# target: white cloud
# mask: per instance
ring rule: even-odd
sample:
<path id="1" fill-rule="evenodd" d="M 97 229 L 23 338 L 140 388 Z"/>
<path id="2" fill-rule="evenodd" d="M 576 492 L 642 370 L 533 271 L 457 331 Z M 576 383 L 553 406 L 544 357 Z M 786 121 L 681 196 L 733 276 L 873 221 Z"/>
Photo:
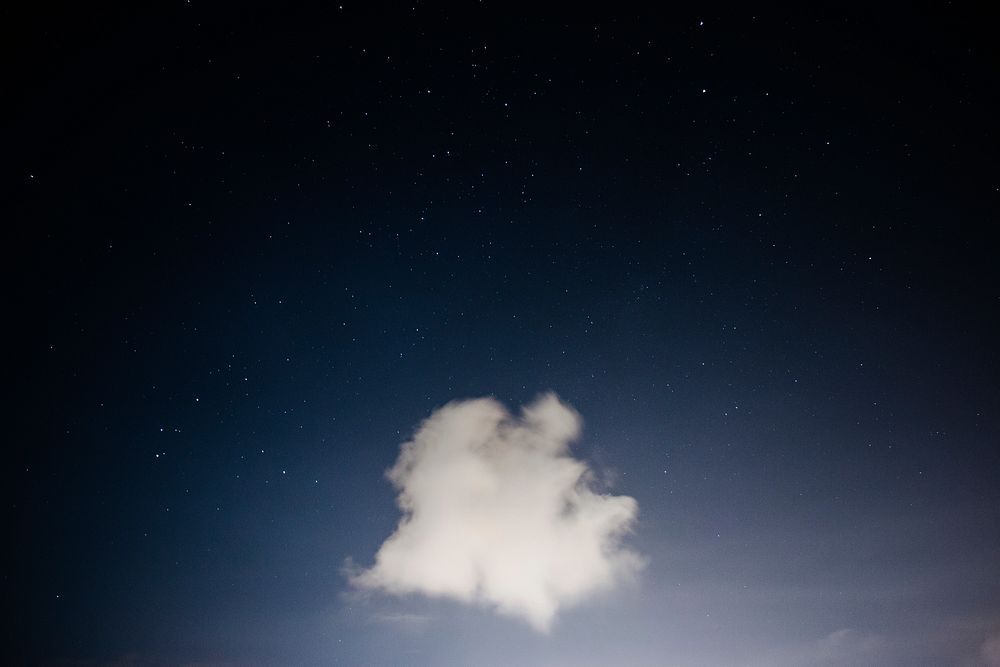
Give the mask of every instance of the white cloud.
<path id="1" fill-rule="evenodd" d="M 891 647 L 888 641 L 882 636 L 860 632 L 846 627 L 834 631 L 823 637 L 812 641 L 783 646 L 768 652 L 765 656 L 751 662 L 752 665 L 765 665 L 775 667 L 810 665 L 832 667 L 845 667 L 849 665 L 885 664 Z"/>
<path id="2" fill-rule="evenodd" d="M 644 560 L 621 544 L 621 537 L 631 529 L 639 507 L 632 497 L 597 494 L 593 489 L 593 478 L 586 464 L 570 456 L 569 443 L 580 435 L 581 417 L 551 393 L 537 399 L 514 418 L 493 398 L 453 402 L 434 412 L 402 448 L 398 459 L 387 475 L 399 492 L 398 503 L 404 515 L 398 526 L 377 552 L 374 566 L 352 577 L 355 586 L 398 594 L 416 593 L 490 606 L 501 613 L 522 618 L 542 633 L 549 630 L 559 610 L 636 573 Z"/>
<path id="3" fill-rule="evenodd" d="M 399 627 L 414 628 L 424 626 L 432 620 L 431 616 L 424 614 L 401 612 L 379 612 L 372 615 L 372 619 L 376 622 Z"/>
<path id="4" fill-rule="evenodd" d="M 989 667 L 1000 667 L 1000 633 L 986 639 L 981 648 L 981 653 L 984 660 Z"/>

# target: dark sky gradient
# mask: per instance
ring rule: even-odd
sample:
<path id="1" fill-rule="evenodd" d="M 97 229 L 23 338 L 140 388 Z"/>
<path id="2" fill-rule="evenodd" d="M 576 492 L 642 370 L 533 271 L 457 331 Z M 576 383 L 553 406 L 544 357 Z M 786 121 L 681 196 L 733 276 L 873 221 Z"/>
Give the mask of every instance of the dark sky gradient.
<path id="1" fill-rule="evenodd" d="M 13 397 L 7 459 L 10 558 L 3 585 L 17 615 L 6 628 L 9 664 L 472 665 L 1000 665 L 1000 281 L 993 232 L 999 208 L 997 46 L 986 17 L 942 3 L 907 12 L 762 14 L 743 9 L 651 15 L 535 15 L 488 3 L 456 9 L 231 9 L 177 2 L 116 13 L 88 6 L 21 16 L 4 10 L 5 131 L 2 196 L 9 263 L 7 321 Z M 650 559 L 638 582 L 569 610 L 546 638 L 518 621 L 454 603 L 358 595 L 344 577 L 346 558 L 365 567 L 399 520 L 393 490 L 382 474 L 419 422 L 450 400 L 493 395 L 513 409 L 549 389 L 581 412 L 586 431 L 575 452 L 599 469 L 609 490 L 637 498 L 641 517 L 629 544 Z"/>

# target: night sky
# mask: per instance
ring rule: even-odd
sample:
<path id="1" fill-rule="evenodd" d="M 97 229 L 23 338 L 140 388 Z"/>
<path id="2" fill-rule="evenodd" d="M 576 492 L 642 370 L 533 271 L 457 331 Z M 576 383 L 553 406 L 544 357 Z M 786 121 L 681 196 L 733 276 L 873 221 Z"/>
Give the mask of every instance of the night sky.
<path id="1" fill-rule="evenodd" d="M 3 9 L 4 134 L 2 200 L 5 234 L 9 391 L 5 459 L 8 552 L 4 665 L 723 666 L 1000 665 L 1000 273 L 991 232 L 1000 209 L 997 49 L 993 24 L 971 10 L 940 3 L 901 13 L 735 10 L 539 15 L 494 2 L 439 6 L 212 7 L 197 1 L 127 9 L 38 7 L 31 16 Z M 603 555 L 623 556 L 630 574 L 563 604 L 552 618 L 504 612 L 489 597 L 466 600 L 369 586 L 377 553 L 400 523 L 399 491 L 386 476 L 407 441 L 438 447 L 424 420 L 475 409 L 509 411 L 498 447 L 535 438 L 530 412 L 545 402 L 551 424 L 578 412 L 582 432 L 546 431 L 549 444 L 571 440 L 561 462 L 587 468 L 576 487 L 590 503 L 619 503 L 621 527 Z M 527 450 L 498 477 L 546 494 L 545 462 Z M 497 523 L 497 545 L 518 545 L 540 506 L 516 492 L 524 509 Z M 429 485 L 450 511 L 464 511 L 460 474 Z M 497 562 L 517 586 L 538 561 L 503 557 Z M 546 552 L 578 552 L 555 532 L 542 531 Z M 433 529 L 460 544 L 456 520 L 444 519 Z M 403 557 L 401 577 L 420 569 Z"/>

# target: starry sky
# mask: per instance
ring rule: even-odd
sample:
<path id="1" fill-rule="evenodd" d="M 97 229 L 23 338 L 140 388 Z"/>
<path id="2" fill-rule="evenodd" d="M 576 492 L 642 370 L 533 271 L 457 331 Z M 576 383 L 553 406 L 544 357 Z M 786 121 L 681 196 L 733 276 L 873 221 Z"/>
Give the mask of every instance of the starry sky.
<path id="1" fill-rule="evenodd" d="M 1000 665 L 1000 299 L 996 250 L 987 235 L 999 209 L 997 43 L 983 15 L 940 2 L 901 12 L 721 8 L 642 15 L 619 7 L 595 15 L 525 13 L 498 3 L 220 7 L 196 1 L 127 8 L 5 10 L 3 198 L 7 260 L 8 406 L 4 464 L 8 534 L 6 665 L 401 665 L 562 666 Z M 569 454 L 592 471 L 586 484 L 597 495 L 634 498 L 638 513 L 621 546 L 643 559 L 634 577 L 561 610 L 547 633 L 482 603 L 363 589 L 354 582 L 401 520 L 396 489 L 384 474 L 425 420 L 451 401 L 487 397 L 513 414 L 548 391 L 578 413 L 583 427 Z"/>

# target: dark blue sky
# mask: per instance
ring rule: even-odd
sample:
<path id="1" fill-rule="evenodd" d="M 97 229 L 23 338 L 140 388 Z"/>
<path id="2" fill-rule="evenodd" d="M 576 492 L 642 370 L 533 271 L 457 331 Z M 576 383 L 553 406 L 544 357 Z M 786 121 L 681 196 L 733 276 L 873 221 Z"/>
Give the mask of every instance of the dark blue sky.
<path id="1" fill-rule="evenodd" d="M 653 16 L 527 15 L 496 5 L 380 11 L 347 5 L 311 10 L 220 8 L 176 3 L 120 12 L 90 8 L 8 18 L 3 214 L 8 230 L 13 432 L 7 445 L 12 561 L 3 582 L 18 614 L 8 630 L 9 664 L 469 665 L 1000 665 L 1000 487 L 997 263 L 988 234 L 998 211 L 996 47 L 982 17 L 944 4 L 906 13 L 755 13 L 745 9 Z M 548 637 L 481 607 L 421 598 L 358 594 L 345 577 L 345 561 L 367 566 L 400 517 L 385 472 L 422 420 L 451 400 L 492 395 L 514 410 L 550 389 L 582 414 L 585 430 L 573 452 L 597 471 L 603 490 L 636 498 L 640 516 L 628 544 L 649 559 L 638 580 L 564 612 Z"/>

